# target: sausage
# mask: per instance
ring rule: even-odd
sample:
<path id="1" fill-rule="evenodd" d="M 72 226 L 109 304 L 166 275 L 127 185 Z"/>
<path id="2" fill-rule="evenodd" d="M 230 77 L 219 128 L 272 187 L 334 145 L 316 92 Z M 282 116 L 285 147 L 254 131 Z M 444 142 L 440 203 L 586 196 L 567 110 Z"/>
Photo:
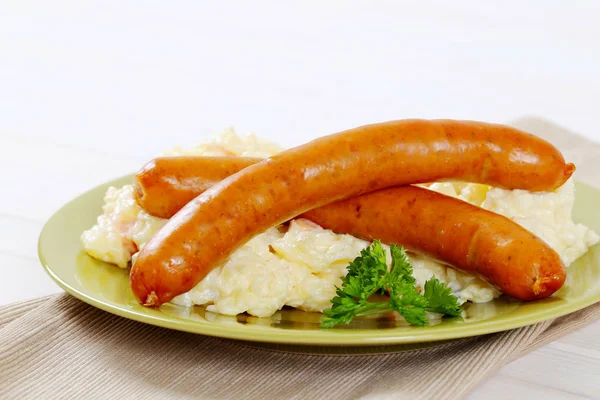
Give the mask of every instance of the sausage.
<path id="1" fill-rule="evenodd" d="M 300 216 L 338 233 L 350 234 L 369 241 L 377 239 L 388 244 L 399 244 L 416 253 L 424 254 L 467 272 L 481 276 L 504 293 L 520 300 L 528 301 L 548 297 L 563 285 L 565 278 L 565 269 L 557 253 L 544 242 L 521 226 L 504 217 L 454 198 L 425 189 L 412 186 L 401 186 L 382 190 L 343 200 L 308 211 Z M 166 218 L 170 217 L 188 202 L 217 182 L 216 177 L 224 178 L 231 172 L 260 160 L 249 158 L 238 160 L 232 157 L 171 157 L 158 159 L 143 168 L 142 175 L 136 177 L 135 184 L 144 194 L 141 205 L 150 213 L 156 215 L 158 211 L 168 209 L 172 214 L 162 214 Z M 147 179 L 149 174 L 158 179 Z"/>
<path id="2" fill-rule="evenodd" d="M 566 270 L 558 254 L 542 240 L 516 223 L 505 217 L 454 198 L 427 189 L 411 186 L 404 186 L 385 189 L 337 202 L 306 212 L 301 216 L 335 232 L 349 234 L 371 241 L 377 239 L 388 244 L 397 243 L 414 252 L 426 255 L 462 270 L 479 276 L 492 284 L 503 293 L 523 301 L 542 299 L 549 296 L 562 287 L 566 277 Z"/>
<path id="3" fill-rule="evenodd" d="M 141 250 L 130 271 L 130 284 L 135 297 L 146 306 L 157 307 L 176 296 L 190 290 L 227 256 L 258 233 L 314 208 L 339 200 L 393 186 L 450 179 L 482 183 L 509 189 L 552 190 L 562 185 L 573 173 L 574 165 L 565 163 L 559 151 L 542 139 L 507 126 L 466 121 L 440 120 L 400 120 L 360 127 L 317 139 L 304 145 L 285 151 L 235 173 L 192 200 L 162 227 Z"/>
<path id="4" fill-rule="evenodd" d="M 170 218 L 186 204 L 197 196 L 222 180 L 243 169 L 262 160 L 258 158 L 232 157 L 205 157 L 183 156 L 181 157 L 165 157 L 157 158 L 144 165 L 136 175 L 134 181 L 134 192 L 137 202 L 151 215 L 162 218 Z"/>

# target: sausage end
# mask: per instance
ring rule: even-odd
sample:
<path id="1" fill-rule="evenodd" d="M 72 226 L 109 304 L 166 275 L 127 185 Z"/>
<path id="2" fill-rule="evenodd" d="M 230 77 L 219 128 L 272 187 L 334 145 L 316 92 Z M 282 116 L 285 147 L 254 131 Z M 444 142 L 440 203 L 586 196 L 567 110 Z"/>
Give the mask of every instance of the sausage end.
<path id="1" fill-rule="evenodd" d="M 134 197 L 138 204 L 143 207 L 143 202 L 145 195 L 144 189 L 141 185 L 138 180 L 134 180 L 133 186 L 134 192 Z"/>
<path id="2" fill-rule="evenodd" d="M 161 303 L 158 296 L 157 295 L 153 290 L 147 297 L 143 305 L 147 307 L 152 307 L 157 308 L 161 306 Z"/>
<path id="3" fill-rule="evenodd" d="M 568 180 L 573 174 L 575 172 L 576 168 L 574 164 L 572 163 L 568 163 L 567 165 L 566 163 L 564 174 L 564 181 Z"/>
<path id="4" fill-rule="evenodd" d="M 536 299 L 544 298 L 550 296 L 563 286 L 566 276 L 563 269 L 562 273 L 558 273 L 551 276 L 543 276 L 537 277 L 535 281 L 532 286 L 532 290 L 534 295 Z"/>

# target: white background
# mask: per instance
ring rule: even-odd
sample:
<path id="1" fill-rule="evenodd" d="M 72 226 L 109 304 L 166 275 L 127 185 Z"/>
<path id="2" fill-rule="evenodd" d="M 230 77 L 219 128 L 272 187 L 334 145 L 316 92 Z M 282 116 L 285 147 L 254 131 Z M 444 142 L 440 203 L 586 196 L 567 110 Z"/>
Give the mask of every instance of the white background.
<path id="1" fill-rule="evenodd" d="M 598 120 L 600 97 L 600 1 L 346 1 L 264 2 L 132 1 L 45 1 L 1 0 L 0 5 L 0 233 L 1 304 L 59 291 L 41 270 L 36 258 L 36 239 L 45 219 L 66 201 L 96 184 L 135 170 L 143 161 L 176 144 L 191 145 L 226 127 L 235 126 L 240 132 L 252 131 L 287 146 L 360 124 L 410 117 L 475 119 L 502 123 L 524 115 L 543 116 L 599 142 Z M 472 395 L 476 398 L 576 398 L 597 396 L 600 390 L 594 383 L 600 373 L 600 325 L 596 323 L 509 365 Z"/>
<path id="2" fill-rule="evenodd" d="M 349 2 L 345 1 L 285 2 L 242 2 L 152 1 L 49 1 L 3 0 L 0 6 L 0 130 L 34 138 L 53 136 L 73 146 L 127 154 L 151 155 L 175 143 L 193 143 L 213 131 L 232 125 L 293 145 L 316 136 L 370 122 L 411 117 L 451 117 L 503 122 L 527 113 L 547 117 L 585 135 L 600 139 L 597 122 L 600 88 L 600 1 L 479 1 Z"/>

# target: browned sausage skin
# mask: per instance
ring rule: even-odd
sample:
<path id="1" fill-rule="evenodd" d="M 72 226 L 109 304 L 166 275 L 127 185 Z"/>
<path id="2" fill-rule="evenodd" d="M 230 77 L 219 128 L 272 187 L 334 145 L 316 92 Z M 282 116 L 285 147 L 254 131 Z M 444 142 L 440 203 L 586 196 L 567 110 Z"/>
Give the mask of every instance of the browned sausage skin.
<path id="1" fill-rule="evenodd" d="M 563 285 L 566 275 L 564 266 L 557 253 L 536 236 L 507 218 L 457 199 L 419 187 L 404 186 L 390 188 L 344 200 L 306 212 L 301 216 L 335 232 L 351 234 L 370 241 L 378 239 L 385 243 L 398 243 L 415 252 L 424 254 L 460 269 L 480 276 L 495 286 L 503 293 L 521 300 L 529 301 L 548 297 Z"/>
<path id="2" fill-rule="evenodd" d="M 361 127 L 324 137 L 284 152 L 248 167 L 215 185 L 190 202 L 174 216 L 142 249 L 131 269 L 130 282 L 134 294 L 144 305 L 157 307 L 192 288 L 222 260 L 241 245 L 257 234 L 308 210 L 342 199 L 392 186 L 451 179 L 483 183 L 510 189 L 552 190 L 562 185 L 572 174 L 575 166 L 565 163 L 560 153 L 550 144 L 539 138 L 506 126 L 465 121 L 439 120 L 401 120 Z"/>
<path id="3" fill-rule="evenodd" d="M 259 158 L 231 157 L 201 157 L 183 156 L 181 157 L 163 157 L 154 159 L 141 168 L 134 178 L 134 185 L 136 200 L 142 207 L 152 215 L 162 218 L 170 218 L 190 201 L 200 194 L 224 179 L 245 168 L 263 160 Z"/>

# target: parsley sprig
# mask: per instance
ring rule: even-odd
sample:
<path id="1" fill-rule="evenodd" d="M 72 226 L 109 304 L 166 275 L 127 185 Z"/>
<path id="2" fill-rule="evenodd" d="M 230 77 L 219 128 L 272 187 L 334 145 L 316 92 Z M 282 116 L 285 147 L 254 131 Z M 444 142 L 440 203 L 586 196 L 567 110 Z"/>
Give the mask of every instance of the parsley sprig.
<path id="1" fill-rule="evenodd" d="M 336 295 L 331 301 L 332 307 L 323 311 L 327 317 L 321 321 L 321 328 L 330 328 L 339 324 L 347 324 L 356 317 L 396 311 L 405 318 L 408 323 L 420 326 L 426 325 L 428 321 L 426 313 L 431 312 L 452 316 L 460 316 L 461 310 L 458 300 L 444 283 L 433 277 L 425 283 L 423 295 L 419 293 L 415 287 L 416 280 L 413 276 L 413 270 L 404 248 L 393 244 L 390 248 L 392 263 L 389 272 L 386 262 L 386 253 L 380 241 L 374 241 L 370 247 L 362 250 L 360 256 L 350 262 L 346 276 L 342 277 L 342 287 L 336 287 Z M 377 292 L 389 295 L 389 301 L 369 301 L 369 298 Z"/>

